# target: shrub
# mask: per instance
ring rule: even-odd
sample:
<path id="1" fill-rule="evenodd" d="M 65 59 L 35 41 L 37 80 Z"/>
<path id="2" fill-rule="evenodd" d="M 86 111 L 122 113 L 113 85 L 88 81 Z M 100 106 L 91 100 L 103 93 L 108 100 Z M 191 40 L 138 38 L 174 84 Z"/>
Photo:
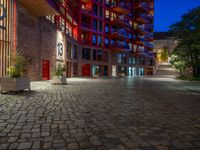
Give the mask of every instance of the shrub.
<path id="1" fill-rule="evenodd" d="M 61 64 L 58 64 L 56 71 L 51 74 L 54 76 L 63 76 L 63 72 L 66 71 L 65 66 L 63 68 Z"/>
<path id="2" fill-rule="evenodd" d="M 14 78 L 22 76 L 25 72 L 25 60 L 21 54 L 19 53 L 17 53 L 15 58 L 13 57 L 11 57 L 11 61 L 15 61 L 13 62 L 16 63 L 7 69 L 7 73 L 10 77 Z"/>

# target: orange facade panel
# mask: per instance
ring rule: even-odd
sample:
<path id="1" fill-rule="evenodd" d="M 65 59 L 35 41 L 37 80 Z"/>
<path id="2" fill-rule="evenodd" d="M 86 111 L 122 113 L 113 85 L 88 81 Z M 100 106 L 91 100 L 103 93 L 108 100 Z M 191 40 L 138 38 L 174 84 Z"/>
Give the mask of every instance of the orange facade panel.
<path id="1" fill-rule="evenodd" d="M 112 7 L 112 10 L 118 13 L 127 15 L 130 11 L 128 9 L 124 8 L 119 5 L 119 6 Z"/>
<path id="2" fill-rule="evenodd" d="M 35 14 L 39 16 L 45 16 L 54 15 L 58 15 L 58 12 L 50 5 L 49 4 L 47 1 L 48 0 L 19 0 L 20 3 L 25 7 Z"/>

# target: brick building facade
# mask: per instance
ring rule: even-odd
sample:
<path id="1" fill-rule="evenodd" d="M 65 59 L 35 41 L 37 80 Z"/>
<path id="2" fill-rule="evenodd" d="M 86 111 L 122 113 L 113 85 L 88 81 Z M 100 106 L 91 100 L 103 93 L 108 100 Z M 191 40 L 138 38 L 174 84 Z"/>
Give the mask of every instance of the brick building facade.
<path id="1" fill-rule="evenodd" d="M 16 13 L 10 14 L 14 24 L 11 28 L 10 37 L 16 37 L 16 39 L 10 40 L 13 46 L 9 48 L 9 51 L 19 52 L 25 56 L 28 66 L 28 70 L 27 75 L 33 80 L 47 80 L 51 79 L 51 72 L 55 70 L 57 64 L 60 63 L 67 66 L 66 74 L 68 77 L 77 76 L 119 76 L 123 75 L 132 76 L 149 74 L 153 74 L 155 68 L 156 60 L 152 52 L 152 45 L 153 39 L 152 35 L 153 29 L 152 25 L 153 23 L 153 0 L 143 0 L 139 1 L 135 0 L 130 1 L 108 0 L 78 0 L 72 1 L 64 0 L 60 1 L 48 0 L 35 1 L 27 0 L 10 0 Z M 1 77 L 6 74 L 6 69 L 10 64 L 5 65 L 1 69 Z M 109 20 L 109 17 L 114 17 L 114 20 Z M 120 21 L 119 18 L 125 18 L 127 19 Z M 1 47 L 1 54 L 3 50 Z M 95 13 L 97 9 L 97 15 Z"/>

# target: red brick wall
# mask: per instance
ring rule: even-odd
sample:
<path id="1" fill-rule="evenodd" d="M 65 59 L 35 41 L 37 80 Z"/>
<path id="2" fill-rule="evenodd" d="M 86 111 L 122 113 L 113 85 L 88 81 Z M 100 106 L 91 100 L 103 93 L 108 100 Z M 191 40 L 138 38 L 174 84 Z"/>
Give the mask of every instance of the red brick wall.
<path id="1" fill-rule="evenodd" d="M 50 65 L 51 65 L 50 69 L 51 71 L 54 63 L 55 65 L 56 59 L 56 27 L 51 22 L 47 20 L 43 17 L 36 16 L 30 12 L 25 8 L 18 3 L 17 4 L 17 31 L 16 35 L 17 39 L 17 51 L 22 53 L 25 56 L 28 63 L 28 75 L 31 79 L 32 80 L 41 80 L 42 78 L 42 61 L 43 59 L 48 60 L 50 61 Z"/>

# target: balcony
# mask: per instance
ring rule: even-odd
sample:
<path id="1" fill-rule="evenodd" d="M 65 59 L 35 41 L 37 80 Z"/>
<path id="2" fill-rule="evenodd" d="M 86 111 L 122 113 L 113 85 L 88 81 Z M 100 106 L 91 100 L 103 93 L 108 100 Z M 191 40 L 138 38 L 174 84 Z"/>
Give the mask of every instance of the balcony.
<path id="1" fill-rule="evenodd" d="M 152 51 L 154 47 L 153 44 L 152 44 L 148 42 L 147 41 L 144 45 L 144 47 L 148 50 Z"/>
<path id="2" fill-rule="evenodd" d="M 131 50 L 129 46 L 123 46 L 119 45 L 121 46 L 116 46 L 112 45 L 111 47 L 110 45 L 110 49 L 114 51 L 122 52 L 126 51 L 124 52 L 130 52 Z"/>
<path id="3" fill-rule="evenodd" d="M 59 2 L 55 0 L 19 0 L 20 3 L 34 14 L 38 16 L 46 16 L 55 15 L 59 15 L 58 10 L 59 9 L 58 4 Z"/>
<path id="4" fill-rule="evenodd" d="M 133 43 L 138 45 L 143 46 L 145 41 L 145 39 L 143 38 L 138 38 L 134 40 Z"/>
<path id="5" fill-rule="evenodd" d="M 134 30 L 134 32 L 140 35 L 144 35 L 148 33 L 145 28 L 138 28 Z"/>
<path id="6" fill-rule="evenodd" d="M 116 19 L 111 21 L 111 25 L 113 25 L 127 28 L 131 28 L 131 26 L 128 21 L 123 20 L 119 19 Z"/>
<path id="7" fill-rule="evenodd" d="M 149 35 L 146 35 L 145 38 L 145 40 L 149 42 L 153 42 L 154 39 L 153 36 Z"/>
<path id="8" fill-rule="evenodd" d="M 123 29 L 116 30 L 118 29 L 112 29 L 110 36 L 112 39 L 116 39 L 123 40 L 128 39 L 126 40 L 131 39 L 130 34 L 128 34 L 126 30 L 122 28 Z"/>
<path id="9" fill-rule="evenodd" d="M 154 16 L 149 14 L 149 15 L 146 16 L 147 20 L 151 23 L 153 23 L 154 19 Z"/>
<path id="10" fill-rule="evenodd" d="M 126 15 L 130 12 L 129 7 L 128 8 L 125 4 L 125 2 L 120 2 L 118 3 L 113 3 L 111 7 L 112 10 L 118 13 Z"/>
<path id="11" fill-rule="evenodd" d="M 146 24 L 147 22 L 147 20 L 146 15 L 142 14 L 141 15 L 137 15 L 134 19 L 134 21 L 140 24 Z"/>
<path id="12" fill-rule="evenodd" d="M 115 32 L 110 34 L 110 38 L 114 39 L 118 39 L 121 40 L 128 39 L 126 40 L 130 39 L 128 35 L 126 34 L 124 34 L 119 32 Z"/>
<path id="13" fill-rule="evenodd" d="M 154 31 L 153 25 L 147 25 L 146 30 L 151 33 Z"/>
<path id="14" fill-rule="evenodd" d="M 137 3 L 136 5 L 135 3 L 134 9 L 138 11 L 144 12 L 148 12 L 149 10 L 149 8 L 148 8 L 146 3 Z"/>

